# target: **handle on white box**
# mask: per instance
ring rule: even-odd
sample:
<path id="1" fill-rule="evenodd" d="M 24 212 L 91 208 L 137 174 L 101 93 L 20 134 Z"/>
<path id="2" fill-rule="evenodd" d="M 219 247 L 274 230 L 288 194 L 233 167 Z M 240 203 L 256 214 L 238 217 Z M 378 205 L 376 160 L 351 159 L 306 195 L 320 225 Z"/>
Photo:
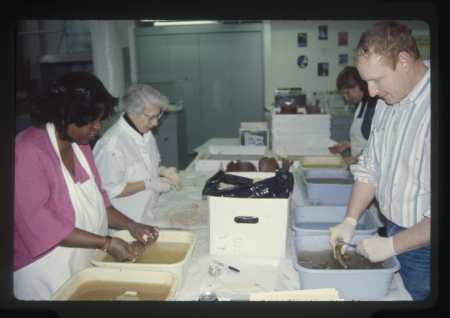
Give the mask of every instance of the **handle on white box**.
<path id="1" fill-rule="evenodd" d="M 239 217 L 235 217 L 234 220 L 237 223 L 246 223 L 255 224 L 259 222 L 259 218 L 255 217 L 245 216 L 237 216 Z"/>

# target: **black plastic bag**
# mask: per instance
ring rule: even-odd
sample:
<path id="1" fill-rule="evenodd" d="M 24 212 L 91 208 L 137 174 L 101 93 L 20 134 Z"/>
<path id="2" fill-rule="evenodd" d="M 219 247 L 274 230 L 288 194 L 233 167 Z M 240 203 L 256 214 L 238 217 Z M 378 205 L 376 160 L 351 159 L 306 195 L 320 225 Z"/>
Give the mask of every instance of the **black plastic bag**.
<path id="1" fill-rule="evenodd" d="M 294 187 L 294 179 L 292 173 L 289 172 L 280 168 L 277 168 L 274 177 L 268 178 L 258 182 L 253 183 L 253 179 L 224 173 L 222 170 L 218 172 L 206 182 L 202 194 L 205 195 L 227 197 L 250 198 L 288 198 Z M 220 183 L 225 183 L 235 185 L 235 187 L 226 189 L 218 190 Z"/>

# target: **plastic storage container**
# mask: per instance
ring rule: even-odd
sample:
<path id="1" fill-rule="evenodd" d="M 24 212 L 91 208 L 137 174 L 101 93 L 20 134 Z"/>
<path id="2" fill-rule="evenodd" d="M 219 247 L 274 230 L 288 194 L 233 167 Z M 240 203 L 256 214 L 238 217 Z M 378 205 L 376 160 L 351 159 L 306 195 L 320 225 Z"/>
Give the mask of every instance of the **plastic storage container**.
<path id="1" fill-rule="evenodd" d="M 311 204 L 316 205 L 334 205 L 347 206 L 350 200 L 352 190 L 354 181 L 353 176 L 348 170 L 330 169 L 306 169 L 302 171 L 302 179 L 306 187 L 307 196 Z M 321 184 L 317 183 L 311 183 L 306 180 L 311 178 L 326 179 L 345 179 L 349 181 L 349 184 L 339 184 L 325 183 Z"/>
<path id="2" fill-rule="evenodd" d="M 294 231 L 296 236 L 307 235 L 329 235 L 329 228 L 339 223 L 341 223 L 344 218 L 347 211 L 347 206 L 299 206 L 291 209 L 291 226 Z M 366 209 L 363 213 L 357 224 L 355 231 L 355 235 L 360 235 L 371 236 L 374 232 L 378 231 L 378 226 L 372 214 Z"/>
<path id="3" fill-rule="evenodd" d="M 329 239 L 329 235 L 321 235 L 313 236 L 307 235 L 295 237 L 292 241 L 291 245 L 293 265 L 299 274 L 300 286 L 300 290 L 327 288 L 334 288 L 339 292 L 339 297 L 348 300 L 361 300 L 380 299 L 385 297 L 388 293 L 393 277 L 394 273 L 400 269 L 400 264 L 396 257 L 394 256 L 383 262 L 385 269 L 368 269 L 358 270 L 354 269 L 348 270 L 340 269 L 336 270 L 330 269 L 308 269 L 298 264 L 297 253 L 301 251 L 319 251 L 330 250 Z M 353 243 L 358 242 L 367 237 L 367 235 L 355 235 L 351 241 Z M 349 251 L 354 248 L 348 247 Z"/>
<path id="4" fill-rule="evenodd" d="M 90 281 L 115 282 L 144 283 L 161 285 L 165 285 L 169 284 L 171 286 L 168 294 L 165 300 L 166 301 L 173 299 L 179 287 L 179 280 L 177 276 L 171 273 L 165 272 L 156 272 L 136 270 L 129 270 L 106 268 L 90 268 L 80 271 L 73 276 L 59 289 L 56 292 L 49 300 L 67 300 L 82 284 Z"/>
<path id="5" fill-rule="evenodd" d="M 299 162 L 299 169 L 303 170 L 308 169 L 339 169 L 346 170 L 347 166 L 345 162 L 342 157 L 332 156 L 301 156 Z"/>
<path id="6" fill-rule="evenodd" d="M 184 258 L 181 262 L 170 264 L 146 264 L 122 262 L 102 262 L 107 253 L 101 250 L 99 250 L 92 256 L 91 261 L 92 264 L 98 267 L 137 270 L 160 271 L 173 273 L 179 278 L 180 286 L 181 286 L 188 268 L 190 259 L 196 243 L 197 239 L 196 235 L 187 231 L 176 231 L 164 230 L 159 232 L 158 242 L 176 242 L 189 243 L 190 245 Z M 127 230 L 123 230 L 114 233 L 110 236 L 121 238 L 129 243 L 135 240 Z"/>

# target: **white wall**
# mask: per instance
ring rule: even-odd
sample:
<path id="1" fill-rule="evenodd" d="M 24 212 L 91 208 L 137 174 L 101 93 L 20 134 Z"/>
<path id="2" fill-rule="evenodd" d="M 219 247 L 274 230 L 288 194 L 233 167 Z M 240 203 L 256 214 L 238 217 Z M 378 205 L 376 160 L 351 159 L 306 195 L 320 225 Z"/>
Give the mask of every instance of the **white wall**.
<path id="1" fill-rule="evenodd" d="M 338 74 L 344 68 L 338 65 L 338 54 L 349 54 L 349 64 L 353 66 L 351 56 L 352 51 L 356 46 L 360 36 L 366 29 L 377 21 L 316 21 L 264 21 L 265 35 L 264 41 L 265 69 L 264 75 L 265 99 L 266 106 L 272 106 L 274 99 L 274 91 L 280 87 L 301 87 L 309 99 L 312 90 L 336 90 L 335 82 Z M 25 36 L 27 52 L 25 52 L 25 57 L 30 57 L 32 66 L 31 79 L 40 79 L 37 61 L 37 56 L 43 54 L 67 54 L 64 32 L 59 33 L 31 34 Z M 130 47 L 131 72 L 132 82 L 137 80 L 133 30 L 135 26 L 134 20 L 121 20 L 120 25 L 122 41 L 122 47 Z M 27 31 L 36 31 L 40 29 L 53 30 L 61 28 L 62 20 L 26 20 Z M 399 21 L 413 28 L 413 35 L 429 35 L 429 26 L 423 21 Z M 318 62 L 329 62 L 329 73 L 327 77 L 317 75 Z M 318 25 L 328 25 L 328 40 L 318 40 L 318 29 Z M 340 31 L 348 31 L 348 46 L 338 46 L 338 35 Z M 297 40 L 297 33 L 307 33 L 307 47 L 298 47 Z M 307 68 L 300 68 L 297 64 L 297 58 L 301 55 L 306 55 L 309 59 L 309 64 Z M 45 41 L 39 41 L 39 36 L 44 37 Z M 37 27 L 39 21 L 42 27 Z"/>
<path id="2" fill-rule="evenodd" d="M 320 90 L 336 90 L 336 79 L 339 73 L 344 67 L 339 66 L 338 54 L 349 54 L 349 65 L 354 65 L 351 56 L 352 50 L 356 47 L 361 35 L 366 29 L 378 21 L 270 21 L 271 31 L 271 77 L 266 79 L 268 82 L 266 87 L 270 87 L 269 91 L 265 90 L 266 100 L 273 102 L 275 89 L 282 87 L 301 87 L 303 92 L 307 93 L 307 100 L 309 103 L 311 91 Z M 429 35 L 429 26 L 423 21 L 400 21 L 413 29 L 413 35 Z M 318 63 L 329 62 L 329 76 L 318 76 Z M 318 40 L 319 33 L 318 29 L 319 25 L 328 25 L 328 40 Z M 348 46 L 338 46 L 338 32 L 348 32 Z M 307 47 L 297 47 L 297 33 L 307 33 Z M 306 55 L 310 61 L 306 68 L 300 68 L 297 64 L 297 60 L 300 55 Z"/>

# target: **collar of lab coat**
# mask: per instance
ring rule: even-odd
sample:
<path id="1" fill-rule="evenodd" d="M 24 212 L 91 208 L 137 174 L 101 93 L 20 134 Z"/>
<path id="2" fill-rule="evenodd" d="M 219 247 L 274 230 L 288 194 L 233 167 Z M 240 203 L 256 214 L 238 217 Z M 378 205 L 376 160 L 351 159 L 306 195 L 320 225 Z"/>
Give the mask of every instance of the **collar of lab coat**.
<path id="1" fill-rule="evenodd" d="M 131 127 L 123 117 L 124 113 L 122 113 L 119 120 L 119 125 L 123 128 L 124 132 L 131 136 L 136 142 L 139 145 L 145 146 L 143 145 L 148 142 L 152 135 L 152 134 L 151 130 L 141 136 L 138 132 Z"/>

